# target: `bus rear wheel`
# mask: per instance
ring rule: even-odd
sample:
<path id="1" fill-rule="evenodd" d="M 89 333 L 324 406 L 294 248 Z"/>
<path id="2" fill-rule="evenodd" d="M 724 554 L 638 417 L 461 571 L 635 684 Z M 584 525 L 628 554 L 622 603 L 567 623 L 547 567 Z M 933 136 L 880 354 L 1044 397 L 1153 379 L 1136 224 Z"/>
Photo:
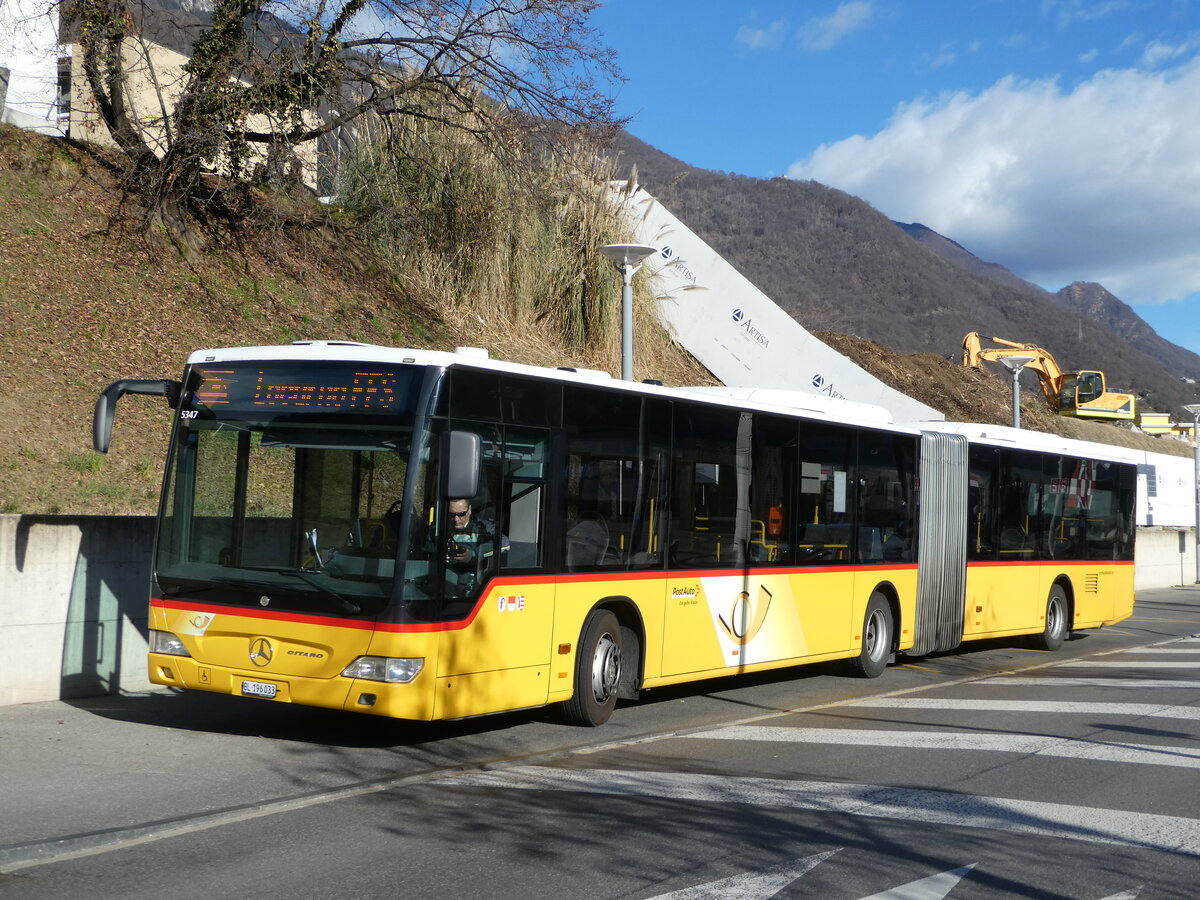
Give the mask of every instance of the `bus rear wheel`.
<path id="1" fill-rule="evenodd" d="M 1064 643 L 1068 630 L 1068 604 L 1066 594 L 1061 585 L 1055 584 L 1051 589 L 1047 598 L 1043 632 L 1032 639 L 1032 644 L 1035 649 L 1050 651 L 1058 650 Z"/>
<path id="2" fill-rule="evenodd" d="M 594 610 L 586 619 L 582 630 L 575 661 L 574 696 L 563 704 L 562 713 L 566 724 L 582 726 L 597 726 L 607 722 L 615 707 L 622 675 L 622 652 L 621 631 L 616 616 L 608 610 Z"/>
<path id="3" fill-rule="evenodd" d="M 862 644 L 860 654 L 851 660 L 850 665 L 851 672 L 860 677 L 875 678 L 881 675 L 892 658 L 893 619 L 890 604 L 882 593 L 874 592 L 869 600 L 864 619 L 862 634 Z"/>

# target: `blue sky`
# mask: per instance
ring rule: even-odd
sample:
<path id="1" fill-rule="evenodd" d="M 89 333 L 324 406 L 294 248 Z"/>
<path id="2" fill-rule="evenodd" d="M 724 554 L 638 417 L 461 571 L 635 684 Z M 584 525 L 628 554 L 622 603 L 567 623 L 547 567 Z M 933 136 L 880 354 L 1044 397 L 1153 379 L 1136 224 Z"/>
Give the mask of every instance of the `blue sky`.
<path id="1" fill-rule="evenodd" d="M 753 176 L 808 178 L 856 194 L 893 219 L 925 223 L 975 253 L 1053 291 L 1075 280 L 1098 281 L 1133 308 L 1163 336 L 1200 354 L 1200 16 L 1191 0 L 607 0 L 593 16 L 628 80 L 617 89 L 619 114 L 633 117 L 628 130 L 659 149 L 698 167 Z"/>

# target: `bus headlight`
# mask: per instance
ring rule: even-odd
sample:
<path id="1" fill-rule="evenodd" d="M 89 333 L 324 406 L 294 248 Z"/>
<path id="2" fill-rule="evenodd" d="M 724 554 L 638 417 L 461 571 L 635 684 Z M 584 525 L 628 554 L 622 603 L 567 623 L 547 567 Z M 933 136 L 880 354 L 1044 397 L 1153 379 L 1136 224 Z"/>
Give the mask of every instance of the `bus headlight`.
<path id="1" fill-rule="evenodd" d="M 149 637 L 149 650 L 153 653 L 189 657 L 189 653 L 180 639 L 172 633 L 163 631 L 151 630 Z"/>
<path id="2" fill-rule="evenodd" d="M 371 656 L 364 656 L 357 659 L 344 670 L 342 675 L 346 677 L 391 683 L 409 683 L 423 670 L 424 658 L 390 658 Z"/>

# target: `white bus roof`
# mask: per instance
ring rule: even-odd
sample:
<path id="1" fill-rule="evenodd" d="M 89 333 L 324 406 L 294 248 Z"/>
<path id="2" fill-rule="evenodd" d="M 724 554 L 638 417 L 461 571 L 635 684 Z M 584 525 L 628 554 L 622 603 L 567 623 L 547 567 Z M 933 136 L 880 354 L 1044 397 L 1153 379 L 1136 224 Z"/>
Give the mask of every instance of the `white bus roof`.
<path id="1" fill-rule="evenodd" d="M 1145 452 L 1131 448 L 1095 442 L 1077 440 L 1047 433 L 992 424 L 947 422 L 923 422 L 919 424 L 922 430 L 965 435 L 973 442 L 1009 447 L 1017 447 L 1033 451 L 1057 453 L 1121 462 L 1136 463 L 1144 461 Z"/>
<path id="2" fill-rule="evenodd" d="M 188 358 L 188 365 L 246 361 L 336 361 L 444 367 L 452 365 L 480 368 L 503 373 L 547 378 L 566 383 L 598 385 L 650 395 L 680 399 L 702 399 L 719 405 L 830 420 L 846 424 L 887 429 L 912 434 L 919 430 L 913 426 L 894 426 L 890 412 L 881 407 L 787 390 L 720 387 L 666 387 L 660 384 L 619 380 L 603 371 L 565 367 L 551 368 L 491 359 L 485 349 L 461 347 L 452 352 L 390 347 L 345 341 L 302 341 L 287 345 L 205 349 L 194 352 Z"/>

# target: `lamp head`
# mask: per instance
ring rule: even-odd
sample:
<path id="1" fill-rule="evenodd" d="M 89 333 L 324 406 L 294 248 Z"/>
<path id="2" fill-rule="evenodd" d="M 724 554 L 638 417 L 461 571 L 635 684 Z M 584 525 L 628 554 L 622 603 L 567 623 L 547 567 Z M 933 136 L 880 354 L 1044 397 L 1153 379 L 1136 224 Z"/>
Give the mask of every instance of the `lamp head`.
<path id="1" fill-rule="evenodd" d="M 599 247 L 599 251 L 611 260 L 618 269 L 623 269 L 628 266 L 637 266 L 647 257 L 658 252 L 658 248 L 649 245 L 631 244 L 612 244 Z"/>
<path id="2" fill-rule="evenodd" d="M 1033 361 L 1036 357 L 1015 355 L 1001 358 L 1000 362 L 1014 374 L 1018 373 L 1021 369 L 1029 363 Z"/>

